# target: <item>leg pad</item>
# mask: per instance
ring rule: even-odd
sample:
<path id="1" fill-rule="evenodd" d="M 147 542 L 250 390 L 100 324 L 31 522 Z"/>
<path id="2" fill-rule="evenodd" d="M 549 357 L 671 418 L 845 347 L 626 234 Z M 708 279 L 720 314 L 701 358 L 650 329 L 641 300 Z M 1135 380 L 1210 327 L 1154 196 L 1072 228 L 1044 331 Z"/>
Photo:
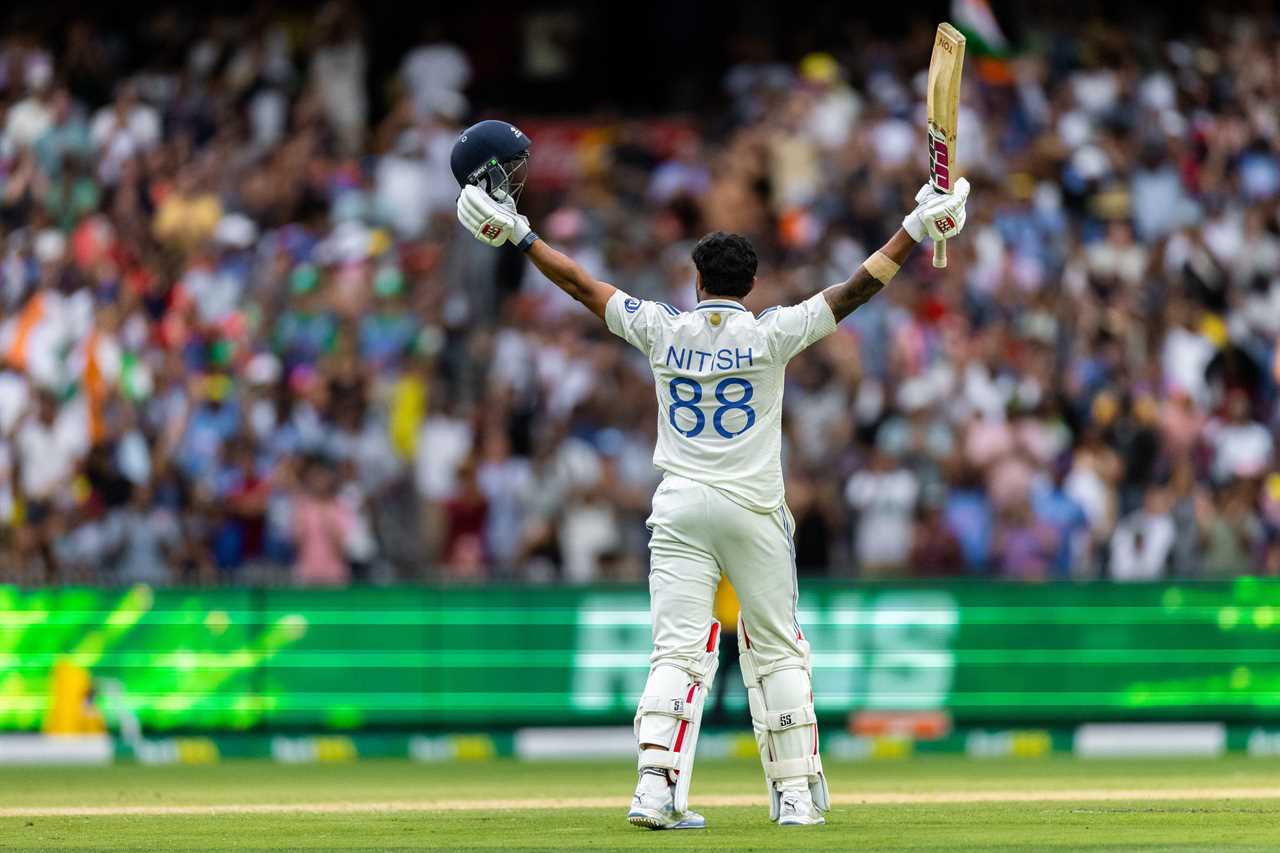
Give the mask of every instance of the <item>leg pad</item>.
<path id="1" fill-rule="evenodd" d="M 760 660 L 752 647 L 744 625 L 739 624 L 740 666 L 747 691 L 753 726 L 771 800 L 771 819 L 776 821 L 779 815 L 782 783 L 794 784 L 799 778 L 806 781 L 815 806 L 823 811 L 829 810 L 829 795 L 818 750 L 817 717 L 812 703 L 811 668 L 807 643 L 799 639 L 802 655 L 767 661 Z"/>
<path id="2" fill-rule="evenodd" d="M 720 624 L 712 619 L 700 660 L 658 661 L 653 664 L 645 692 L 638 705 L 634 726 L 640 748 L 638 768 L 653 767 L 663 769 L 674 782 L 674 806 L 678 813 L 687 811 L 693 764 L 705 697 L 712 687 L 718 664 Z M 666 749 L 644 748 L 644 744 L 666 745 Z"/>

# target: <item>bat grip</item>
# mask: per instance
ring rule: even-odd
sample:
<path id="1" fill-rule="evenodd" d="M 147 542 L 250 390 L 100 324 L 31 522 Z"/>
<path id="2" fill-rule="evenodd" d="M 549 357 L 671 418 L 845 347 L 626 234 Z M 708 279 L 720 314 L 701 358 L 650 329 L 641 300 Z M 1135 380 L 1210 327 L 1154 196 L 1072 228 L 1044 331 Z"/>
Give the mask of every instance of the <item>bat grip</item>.
<path id="1" fill-rule="evenodd" d="M 934 242 L 933 265 L 936 268 L 947 268 L 947 263 L 946 240 L 938 240 Z"/>

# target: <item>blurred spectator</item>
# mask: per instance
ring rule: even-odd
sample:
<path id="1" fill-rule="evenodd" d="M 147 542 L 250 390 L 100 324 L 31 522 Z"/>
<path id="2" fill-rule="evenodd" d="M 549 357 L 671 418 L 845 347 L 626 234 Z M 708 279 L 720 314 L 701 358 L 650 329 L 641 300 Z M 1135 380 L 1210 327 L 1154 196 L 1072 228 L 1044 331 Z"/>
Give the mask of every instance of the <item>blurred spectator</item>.
<path id="1" fill-rule="evenodd" d="M 1248 395 L 1243 391 L 1235 390 L 1228 395 L 1226 417 L 1211 422 L 1206 429 L 1206 436 L 1213 448 L 1212 475 L 1218 483 L 1227 483 L 1237 479 L 1247 480 L 1261 477 L 1271 464 L 1273 452 L 1272 432 L 1260 423 L 1250 420 Z"/>
<path id="2" fill-rule="evenodd" d="M 315 43 L 309 73 L 322 109 L 337 137 L 342 153 L 353 154 L 359 150 L 365 134 L 368 112 L 365 75 L 367 58 L 359 21 L 354 12 L 336 0 L 325 5 L 316 17 Z"/>
<path id="3" fill-rule="evenodd" d="M 964 560 L 959 541 L 945 522 L 942 512 L 938 507 L 923 503 L 918 506 L 909 561 L 909 566 L 914 574 L 925 577 L 936 577 L 963 573 Z"/>
<path id="4" fill-rule="evenodd" d="M 134 489 L 128 507 L 120 513 L 121 551 L 115 581 L 121 584 L 145 583 L 154 586 L 165 586 L 175 582 L 181 557 L 182 535 L 177 519 L 170 509 L 155 502 L 155 497 L 148 487 Z"/>
<path id="5" fill-rule="evenodd" d="M 139 99 L 136 84 L 131 81 L 123 81 L 118 85 L 114 102 L 102 107 L 94 114 L 89 130 L 91 142 L 98 157 L 98 176 L 107 185 L 116 184 L 122 177 L 125 163 L 151 150 L 160 142 L 161 124 L 159 115 L 153 107 Z"/>
<path id="6" fill-rule="evenodd" d="M 457 486 L 450 498 L 444 503 L 445 529 L 443 553 L 445 564 L 452 579 L 463 580 L 483 579 L 489 559 L 485 546 L 485 536 L 490 505 L 479 484 L 476 466 L 470 459 L 459 468 Z"/>
<path id="7" fill-rule="evenodd" d="M 51 73 L 48 65 L 34 65 L 27 70 L 26 77 L 28 92 L 26 97 L 11 106 L 7 114 L 4 126 L 3 143 L 12 150 L 28 148 L 37 143 L 52 127 L 55 117 L 55 108 L 51 82 Z"/>
<path id="8" fill-rule="evenodd" d="M 1057 534 L 1053 527 L 1036 517 L 1024 503 L 1011 503 L 1003 508 L 999 515 L 994 539 L 997 570 L 1002 578 L 1025 581 L 1041 581 L 1049 579 L 1050 571 L 1057 546 Z"/>
<path id="9" fill-rule="evenodd" d="M 946 524 L 959 543 L 966 568 L 971 572 L 985 572 L 990 566 L 993 558 L 994 512 L 975 469 L 965 468 L 962 473 L 952 481 L 954 485 L 948 492 L 943 513 Z"/>
<path id="10" fill-rule="evenodd" d="M 853 475 L 846 486 L 846 500 L 858 515 L 854 552 L 859 566 L 866 576 L 874 577 L 891 575 L 905 570 L 912 543 L 913 514 L 919 492 L 919 484 L 914 474 L 883 451 L 876 449 L 872 453 L 867 466 Z"/>
<path id="11" fill-rule="evenodd" d="M 518 88 L 524 66 L 448 40 L 457 17 L 388 40 L 382 17 L 337 0 L 304 17 L 266 7 L 250 15 L 189 9 L 189 20 L 65 21 L 22 15 L 0 37 L 0 510 L 0 581 L 337 583 L 400 580 L 632 581 L 643 575 L 656 405 L 646 366 L 513 253 L 483 248 L 456 226 L 449 151 L 461 127 L 518 100 L 478 103 Z M 799 572 L 872 578 L 959 574 L 1036 581 L 1280 574 L 1280 79 L 1273 70 L 1276 11 L 1261 7 L 1188 16 L 1180 28 L 1021 14 L 1023 53 L 966 75 L 960 118 L 964 169 L 975 188 L 969 223 L 944 271 L 918 251 L 890 287 L 794 364 L 787 377 L 783 457 Z M 922 50 L 932 28 L 908 23 L 890 39 L 861 36 L 857 48 L 792 37 L 785 21 L 776 34 L 748 23 L 728 41 L 723 90 L 675 85 L 651 90 L 651 112 L 513 117 L 534 137 L 530 187 L 520 203 L 547 237 L 593 272 L 638 296 L 688 308 L 694 300 L 689 244 L 713 227 L 747 233 L 762 259 L 751 310 L 797 301 L 846 276 L 893 231 L 921 181 Z M 586 39 L 569 39 L 552 50 L 560 69 L 587 68 Z M 496 45 L 519 30 L 498 28 L 484 36 Z"/>
<path id="12" fill-rule="evenodd" d="M 292 498 L 292 531 L 298 550 L 293 572 L 295 583 L 306 585 L 342 585 L 349 582 L 351 575 L 347 555 L 347 546 L 356 522 L 350 508 L 339 499 L 337 492 L 338 480 L 330 460 L 316 456 L 304 459 L 299 476 L 299 488 Z"/>
<path id="13" fill-rule="evenodd" d="M 797 572 L 802 576 L 823 576 L 832 572 L 836 546 L 834 539 L 839 519 L 838 500 L 823 480 L 806 474 L 797 474 L 786 483 L 789 508 L 795 518 L 795 549 Z"/>
<path id="14" fill-rule="evenodd" d="M 1059 462 L 1051 480 L 1044 478 L 1033 487 L 1031 496 L 1032 510 L 1038 520 L 1054 529 L 1056 547 L 1051 566 L 1052 576 L 1057 579 L 1068 579 L 1081 576 L 1088 557 L 1089 545 L 1089 522 L 1083 507 L 1065 489 L 1066 466 Z"/>
<path id="15" fill-rule="evenodd" d="M 1251 504 L 1252 489 L 1246 481 L 1218 490 L 1213 501 L 1205 507 L 1203 514 L 1204 553 L 1202 559 L 1203 576 L 1219 578 L 1235 574 L 1239 566 L 1253 564 L 1263 540 L 1264 533 L 1261 522 Z"/>
<path id="16" fill-rule="evenodd" d="M 1156 487 L 1146 491 L 1142 507 L 1121 520 L 1111 540 L 1110 568 L 1109 578 L 1119 581 L 1146 581 L 1163 579 L 1166 575 L 1175 539 L 1174 523 L 1168 512 L 1167 496 Z"/>
<path id="17" fill-rule="evenodd" d="M 404 87 L 411 94 L 414 114 L 419 119 L 426 119 L 436 114 L 459 115 L 465 111 L 466 99 L 463 93 L 472 76 L 471 62 L 465 53 L 456 45 L 445 40 L 438 25 L 428 23 L 421 43 L 407 53 L 402 62 L 400 73 Z"/>

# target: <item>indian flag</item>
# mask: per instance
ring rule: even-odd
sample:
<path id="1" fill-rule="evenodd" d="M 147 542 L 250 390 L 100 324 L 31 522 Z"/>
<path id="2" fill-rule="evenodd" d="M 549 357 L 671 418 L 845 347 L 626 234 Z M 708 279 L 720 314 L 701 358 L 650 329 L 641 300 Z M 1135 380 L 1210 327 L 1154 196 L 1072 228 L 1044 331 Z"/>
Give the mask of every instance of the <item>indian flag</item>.
<path id="1" fill-rule="evenodd" d="M 951 11 L 951 19 L 954 24 L 966 37 L 966 52 L 983 56 L 1005 57 L 1010 53 L 1010 44 L 999 26 L 987 0 L 952 0 Z"/>

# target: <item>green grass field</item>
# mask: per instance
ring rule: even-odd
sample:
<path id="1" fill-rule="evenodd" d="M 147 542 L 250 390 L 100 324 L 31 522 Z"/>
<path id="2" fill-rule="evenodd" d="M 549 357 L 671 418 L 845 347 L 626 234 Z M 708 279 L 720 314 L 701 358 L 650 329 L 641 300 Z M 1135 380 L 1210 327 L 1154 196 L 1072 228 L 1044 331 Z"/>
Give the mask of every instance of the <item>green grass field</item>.
<path id="1" fill-rule="evenodd" d="M 259 761 L 229 761 L 204 767 L 4 768 L 0 774 L 0 849 L 169 850 L 359 849 L 540 850 L 1280 850 L 1280 761 L 1236 757 L 1217 760 L 1088 761 L 1063 758 L 1028 760 L 978 760 L 955 757 L 921 757 L 900 761 L 827 764 L 836 805 L 824 828 L 782 829 L 769 824 L 758 764 L 744 760 L 699 762 L 692 801 L 707 817 L 707 830 L 657 833 L 631 828 L 623 818 L 634 775 L 627 762 L 522 763 L 507 761 L 434 765 L 377 759 L 348 764 L 282 765 Z"/>

